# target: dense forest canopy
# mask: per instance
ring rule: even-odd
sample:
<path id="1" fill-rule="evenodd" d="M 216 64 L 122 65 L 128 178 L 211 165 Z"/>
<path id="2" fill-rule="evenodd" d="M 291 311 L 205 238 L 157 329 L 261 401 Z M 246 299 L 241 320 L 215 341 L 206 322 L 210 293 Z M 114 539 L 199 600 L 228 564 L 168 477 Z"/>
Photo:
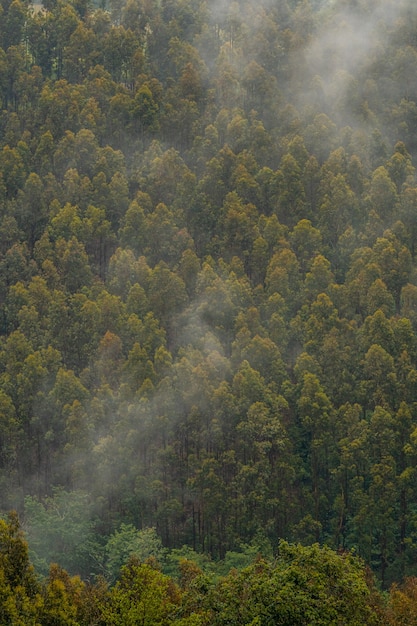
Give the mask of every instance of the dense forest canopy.
<path id="1" fill-rule="evenodd" d="M 273 557 L 280 539 L 355 552 L 371 567 L 384 588 L 417 573 L 417 182 L 415 166 L 417 155 L 417 8 L 412 0 L 269 1 L 121 0 L 46 0 L 41 7 L 22 0 L 0 0 L 0 511 L 17 510 L 27 535 L 34 565 L 45 575 L 52 561 L 84 579 L 102 574 L 112 582 L 130 555 L 154 556 L 169 569 L 167 554 L 178 552 L 225 563 L 258 552 Z"/>

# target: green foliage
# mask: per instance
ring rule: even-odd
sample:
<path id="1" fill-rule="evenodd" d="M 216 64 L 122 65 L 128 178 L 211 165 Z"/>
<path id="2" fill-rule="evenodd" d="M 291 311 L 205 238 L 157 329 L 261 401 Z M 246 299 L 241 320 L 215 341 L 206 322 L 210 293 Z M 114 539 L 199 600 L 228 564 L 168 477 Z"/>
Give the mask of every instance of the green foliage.
<path id="1" fill-rule="evenodd" d="M 121 578 L 110 593 L 109 606 L 104 608 L 103 614 L 106 624 L 121 626 L 132 626 L 140 622 L 146 626 L 174 623 L 174 618 L 179 600 L 179 592 L 169 578 L 148 564 L 138 564 L 133 560 L 123 568 Z"/>
<path id="2" fill-rule="evenodd" d="M 0 512 L 15 508 L 23 514 L 35 565 L 47 577 L 50 560 L 85 578 L 104 574 L 114 579 L 130 555 L 158 558 L 169 573 L 181 570 L 180 555 L 196 560 L 207 573 L 242 567 L 259 551 L 265 556 L 280 538 L 325 543 L 337 550 L 355 548 L 377 574 L 384 588 L 412 573 L 416 558 L 417 228 L 417 93 L 415 79 L 417 11 L 412 2 L 239 2 L 226 7 L 188 0 L 87 2 L 83 0 L 45 0 L 42 7 L 17 0 L 1 0 L 0 17 Z M 109 601 L 106 585 L 85 587 L 55 568 L 51 571 L 41 621 L 100 624 L 100 608 Z M 198 595 L 208 580 L 184 566 L 183 580 L 193 579 L 186 612 L 172 590 L 172 611 L 159 613 L 158 602 L 168 590 L 166 579 L 147 573 L 156 600 L 150 612 L 159 622 L 211 623 Z M 2 573 L 11 621 L 33 623 L 36 612 L 21 618 L 16 595 Z M 133 600 L 120 584 L 114 600 L 131 622 L 138 619 Z M 326 606 L 328 589 L 319 573 L 317 595 Z M 93 609 L 83 612 L 73 607 L 90 593 Z M 316 610 L 298 590 L 300 608 Z M 259 623 L 263 616 L 250 613 L 243 623 Z M 22 594 L 21 607 L 29 607 L 32 596 Z"/>
<path id="3" fill-rule="evenodd" d="M 37 623 L 36 618 L 38 610 L 41 605 L 40 589 L 35 577 L 33 568 L 29 561 L 27 544 L 24 538 L 16 513 L 11 513 L 7 520 L 0 519 L 0 616 L 2 623 L 20 626 L 26 624 L 35 626 Z"/>
<path id="4" fill-rule="evenodd" d="M 114 579 L 118 576 L 122 566 L 126 564 L 130 557 L 134 557 L 143 562 L 152 557 L 160 564 L 164 562 L 165 552 L 162 543 L 154 528 L 150 528 L 138 530 L 132 525 L 126 524 L 122 524 L 109 538 L 106 544 L 105 549 L 107 557 L 106 566 L 108 571 Z"/>
<path id="5" fill-rule="evenodd" d="M 362 564 L 358 559 L 347 553 L 338 555 L 326 548 L 321 548 L 316 544 L 307 548 L 290 545 L 281 541 L 277 558 L 273 565 L 261 559 L 240 572 L 231 572 L 218 586 L 213 592 L 212 603 L 214 610 L 212 624 L 261 624 L 277 623 L 285 625 L 300 624 L 332 624 L 336 623 L 353 625 L 381 623 L 375 603 L 376 590 L 368 580 Z"/>
<path id="6" fill-rule="evenodd" d="M 61 489 L 56 489 L 52 497 L 46 497 L 42 502 L 33 497 L 27 497 L 25 501 L 25 513 L 28 539 L 31 547 L 31 556 L 37 571 L 46 576 L 51 563 L 58 563 L 71 573 L 79 573 L 85 576 L 90 574 L 90 568 L 98 567 L 95 561 L 99 552 L 99 547 L 93 535 L 92 511 L 85 493 L 78 491 L 67 492 Z"/>

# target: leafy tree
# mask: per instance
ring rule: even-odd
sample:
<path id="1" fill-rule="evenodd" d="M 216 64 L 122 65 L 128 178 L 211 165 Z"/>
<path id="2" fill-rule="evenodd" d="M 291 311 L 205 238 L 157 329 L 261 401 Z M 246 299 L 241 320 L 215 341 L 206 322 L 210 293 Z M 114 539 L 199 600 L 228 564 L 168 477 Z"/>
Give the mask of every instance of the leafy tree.
<path id="1" fill-rule="evenodd" d="M 33 561 L 37 570 L 47 576 L 49 564 L 58 562 L 70 572 L 78 573 L 88 576 L 95 559 L 100 553 L 99 547 L 93 539 L 93 527 L 89 503 L 86 493 L 76 491 L 69 493 L 62 489 L 56 489 L 53 495 L 45 498 L 43 502 L 28 496 L 25 501 L 25 511 L 27 530 Z"/>
<path id="2" fill-rule="evenodd" d="M 19 524 L 17 513 L 10 513 L 7 520 L 0 519 L 0 614 L 2 621 L 6 624 L 15 624 L 19 626 L 26 624 L 36 625 L 38 610 L 41 605 L 40 589 L 35 577 L 33 569 L 29 561 L 28 552 L 28 547 Z"/>
<path id="3" fill-rule="evenodd" d="M 279 206 L 278 217 L 284 224 L 292 225 L 296 223 L 305 216 L 305 203 L 304 188 L 301 175 L 301 169 L 297 162 L 291 154 L 283 156 L 280 164 L 280 168 L 278 172 L 279 182 Z"/>
<path id="4" fill-rule="evenodd" d="M 348 553 L 337 555 L 327 548 L 320 548 L 317 544 L 306 548 L 291 545 L 281 542 L 278 557 L 274 567 L 261 559 L 240 573 L 232 573 L 221 582 L 214 592 L 212 602 L 213 609 L 212 624 L 266 624 L 272 622 L 284 624 L 304 624 L 306 619 L 312 624 L 332 624 L 335 620 L 348 624 L 380 624 L 378 608 L 374 603 L 375 592 L 367 579 L 365 571 L 360 561 Z"/>
<path id="5" fill-rule="evenodd" d="M 64 626 L 76 626 L 80 623 L 77 618 L 81 602 L 82 594 L 84 590 L 84 586 L 79 577 L 70 577 L 67 572 L 55 564 L 51 565 L 48 578 L 43 590 L 43 606 L 40 612 L 40 619 L 41 623 L 47 625 L 58 624 Z"/>
<path id="6" fill-rule="evenodd" d="M 92 273 L 88 261 L 88 257 L 85 250 L 85 246 L 74 237 L 72 237 L 66 242 L 62 237 L 57 240 L 55 245 L 56 255 L 56 265 L 62 281 L 66 288 L 72 293 L 76 292 L 81 286 L 90 284 L 92 277 Z"/>
<path id="7" fill-rule="evenodd" d="M 183 280 L 176 274 L 170 271 L 164 262 L 160 262 L 153 270 L 149 278 L 149 289 L 148 293 L 149 303 L 152 309 L 165 325 L 169 321 L 172 316 L 179 312 L 186 303 L 188 299 Z"/>
<path id="8" fill-rule="evenodd" d="M 411 578 L 406 579 L 402 585 L 394 584 L 390 591 L 388 615 L 389 624 L 401 624 L 404 626 L 408 626 L 408 624 L 412 624 L 416 617 L 416 582 L 415 578 L 409 577 Z"/>
<path id="9" fill-rule="evenodd" d="M 317 254 L 321 247 L 322 239 L 321 233 L 318 229 L 314 228 L 309 220 L 303 219 L 298 222 L 294 228 L 290 236 L 290 241 L 300 263 L 301 268 L 305 272 L 310 266 L 312 260 Z"/>
<path id="10" fill-rule="evenodd" d="M 160 572 L 150 564 L 140 564 L 133 559 L 122 569 L 122 577 L 111 592 L 108 605 L 103 609 L 103 616 L 107 624 L 132 626 L 140 620 L 144 625 L 165 624 L 174 623 L 174 618 L 179 601 L 179 591 L 169 578 Z"/>
<path id="11" fill-rule="evenodd" d="M 301 424 L 307 436 L 306 447 L 306 459 L 310 465 L 309 472 L 314 508 L 315 519 L 321 521 L 323 512 L 327 506 L 327 499 L 331 493 L 330 473 L 332 465 L 332 448 L 331 441 L 333 434 L 334 410 L 317 377 L 310 373 L 305 373 L 302 382 L 302 387 L 298 403 L 298 408 Z"/>
<path id="12" fill-rule="evenodd" d="M 119 530 L 117 530 L 111 535 L 106 544 L 105 549 L 107 556 L 106 566 L 113 579 L 117 578 L 122 566 L 126 565 L 131 557 L 137 558 L 139 562 L 143 563 L 152 556 L 160 564 L 164 563 L 165 551 L 159 538 L 154 528 L 147 528 L 139 530 L 130 524 L 122 524 Z"/>
<path id="13" fill-rule="evenodd" d="M 396 186 L 390 179 L 386 168 L 381 166 L 375 170 L 373 174 L 369 192 L 369 201 L 373 209 L 375 210 L 382 220 L 386 220 L 391 217 L 398 200 Z"/>

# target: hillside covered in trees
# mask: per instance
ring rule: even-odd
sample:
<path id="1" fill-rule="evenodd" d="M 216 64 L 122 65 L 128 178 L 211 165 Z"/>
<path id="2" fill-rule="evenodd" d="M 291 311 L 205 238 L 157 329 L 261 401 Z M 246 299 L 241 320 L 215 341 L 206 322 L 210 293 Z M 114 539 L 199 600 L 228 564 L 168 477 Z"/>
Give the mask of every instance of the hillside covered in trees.
<path id="1" fill-rule="evenodd" d="M 347 554 L 351 549 L 371 567 L 383 588 L 417 574 L 417 87 L 417 9 L 413 0 L 268 0 L 227 2 L 211 0 L 112 0 L 91 4 L 84 0 L 46 0 L 42 7 L 19 0 L 0 1 L 0 512 L 17 511 L 27 535 L 34 565 L 45 576 L 52 561 L 85 579 L 102 575 L 113 582 L 121 565 L 142 546 L 169 568 L 168 553 L 233 564 L 259 552 L 271 559 L 281 539 L 307 546 L 316 543 Z"/>

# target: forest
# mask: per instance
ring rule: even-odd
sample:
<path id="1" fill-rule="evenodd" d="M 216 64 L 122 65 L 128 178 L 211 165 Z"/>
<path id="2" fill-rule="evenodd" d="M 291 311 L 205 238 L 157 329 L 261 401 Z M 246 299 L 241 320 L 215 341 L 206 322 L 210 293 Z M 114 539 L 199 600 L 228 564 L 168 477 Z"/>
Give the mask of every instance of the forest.
<path id="1" fill-rule="evenodd" d="M 417 358 L 417 7 L 412 0 L 65 0 L 0 0 L 0 588 L 6 589 L 3 614 L 5 624 L 137 624 L 138 616 L 120 617 L 130 602 L 127 591 L 145 579 L 168 611 L 145 624 L 305 624 L 296 614 L 267 614 L 268 596 L 285 587 L 295 606 L 312 605 L 289 585 L 302 580 L 299 563 L 310 563 L 316 582 L 338 570 L 347 591 L 355 580 L 358 613 L 340 624 L 415 624 L 417 606 Z M 48 603 L 68 607 L 66 621 L 47 612 Z M 327 618 L 311 616 L 309 624 L 334 624 L 334 604 Z M 10 543 L 20 547 L 16 565 L 10 566 Z M 252 599 L 244 580 L 259 581 Z M 338 596 L 324 581 L 319 593 Z M 15 617 L 31 605 L 30 619 Z M 82 613 L 89 602 L 96 615 Z"/>

